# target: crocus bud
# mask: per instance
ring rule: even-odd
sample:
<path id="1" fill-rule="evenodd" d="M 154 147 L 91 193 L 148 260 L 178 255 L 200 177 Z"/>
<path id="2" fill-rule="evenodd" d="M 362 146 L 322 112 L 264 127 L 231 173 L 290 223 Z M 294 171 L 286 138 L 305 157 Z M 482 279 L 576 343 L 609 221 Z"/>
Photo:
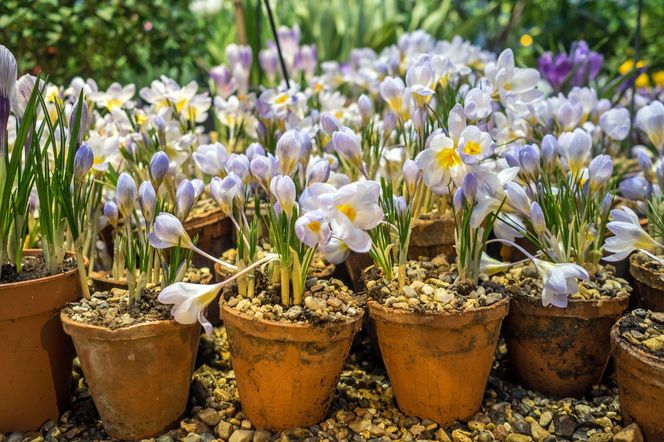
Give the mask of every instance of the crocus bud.
<path id="1" fill-rule="evenodd" d="M 210 194 L 217 203 L 225 216 L 228 216 L 232 214 L 233 202 L 236 196 L 243 192 L 241 180 L 238 176 L 233 173 L 231 173 L 222 180 L 221 178 L 217 177 L 212 178 L 210 185 Z"/>
<path id="2" fill-rule="evenodd" d="M 269 80 L 272 84 L 274 82 L 278 68 L 278 54 L 276 50 L 272 48 L 267 48 L 259 51 L 259 63 Z"/>
<path id="3" fill-rule="evenodd" d="M 384 138 L 389 137 L 396 127 L 397 123 L 397 114 L 391 111 L 386 113 L 383 122 L 383 134 Z"/>
<path id="4" fill-rule="evenodd" d="M 370 98 L 363 93 L 358 100 L 358 106 L 360 114 L 362 119 L 362 123 L 365 124 L 371 119 L 373 112 L 373 105 Z"/>
<path id="5" fill-rule="evenodd" d="M 542 234 L 546 229 L 546 224 L 543 212 L 540 205 L 536 202 L 533 202 L 530 209 L 530 218 L 533 226 L 535 230 L 538 234 Z"/>
<path id="6" fill-rule="evenodd" d="M 25 75 L 21 76 L 16 83 L 16 90 L 15 99 L 12 105 L 12 109 L 16 116 L 22 119 L 25 111 L 25 110 L 37 81 L 37 77 L 25 73 Z M 40 91 L 44 86 L 44 82 L 40 80 Z"/>
<path id="7" fill-rule="evenodd" d="M 629 177 L 624 180 L 620 182 L 619 187 L 620 194 L 624 197 L 631 200 L 640 200 L 644 198 L 647 191 L 648 183 L 644 177 L 640 176 L 632 176 L 634 177 Z"/>
<path id="8" fill-rule="evenodd" d="M 276 199 L 284 213 L 290 218 L 295 203 L 296 193 L 295 185 L 290 176 L 285 176 L 275 176 L 270 183 L 270 190 Z"/>
<path id="9" fill-rule="evenodd" d="M 194 191 L 195 199 L 197 199 L 201 196 L 205 189 L 205 183 L 200 179 L 196 178 L 191 180 L 191 183 L 194 188 Z"/>
<path id="10" fill-rule="evenodd" d="M 360 167 L 362 163 L 362 155 L 361 140 L 359 136 L 355 134 L 352 130 L 346 127 L 342 127 L 339 131 L 334 132 L 332 136 L 332 142 L 337 153 L 343 158 L 355 166 Z"/>
<path id="11" fill-rule="evenodd" d="M 276 156 L 279 161 L 279 172 L 283 175 L 291 175 L 295 170 L 297 166 L 302 147 L 305 143 L 305 139 L 300 131 L 294 129 L 290 129 L 281 136 L 277 142 L 276 149 Z"/>
<path id="12" fill-rule="evenodd" d="M 553 165 L 558 147 L 558 143 L 556 137 L 550 134 L 548 134 L 543 137 L 541 144 L 541 155 L 544 163 L 547 167 Z"/>
<path id="13" fill-rule="evenodd" d="M 336 131 L 338 131 L 340 127 L 338 122 L 334 116 L 327 112 L 325 112 L 321 115 L 320 122 L 320 126 L 323 131 L 328 135 L 332 135 Z"/>
<path id="14" fill-rule="evenodd" d="M 115 228 L 117 227 L 118 219 L 119 216 L 118 211 L 118 207 L 116 203 L 112 201 L 108 201 L 110 202 L 106 202 L 103 208 L 103 215 L 107 218 L 109 223 Z"/>
<path id="15" fill-rule="evenodd" d="M 466 198 L 463 190 L 460 186 L 459 188 L 457 188 L 453 196 L 453 206 L 456 212 L 462 212 L 463 208 L 464 208 L 465 198 Z"/>
<path id="16" fill-rule="evenodd" d="M 14 55 L 4 46 L 0 44 L 0 153 L 4 153 L 4 147 L 5 132 L 7 128 L 11 105 L 14 100 L 17 78 L 17 64 Z"/>
<path id="17" fill-rule="evenodd" d="M 309 172 L 307 176 L 307 184 L 310 185 L 314 183 L 324 183 L 328 180 L 330 173 L 330 166 L 329 162 L 324 159 L 320 159 L 311 165 Z"/>
<path id="18" fill-rule="evenodd" d="M 242 182 L 246 184 L 249 177 L 250 167 L 250 163 L 247 157 L 243 154 L 231 154 L 228 159 L 228 161 L 226 164 L 226 171 L 229 173 L 234 173 L 241 178 Z"/>
<path id="19" fill-rule="evenodd" d="M 403 178 L 409 190 L 412 191 L 417 183 L 420 171 L 419 167 L 415 161 L 411 159 L 406 159 L 403 164 L 402 169 Z"/>
<path id="20" fill-rule="evenodd" d="M 152 181 L 153 186 L 157 191 L 162 183 L 169 169 L 169 159 L 166 153 L 162 151 L 157 151 L 152 157 L 150 164 L 150 177 Z"/>
<path id="21" fill-rule="evenodd" d="M 78 134 L 73 134 L 73 133 L 78 106 L 78 101 L 76 101 L 72 107 L 71 113 L 69 121 L 69 137 L 76 137 L 78 145 L 80 145 L 87 130 L 88 122 L 88 107 L 87 103 L 84 99 L 81 105 L 81 111 L 78 130 Z"/>
<path id="22" fill-rule="evenodd" d="M 613 204 L 613 196 L 611 193 L 607 193 L 604 198 L 602 202 L 600 207 L 600 211 L 602 218 L 606 218 L 610 212 L 611 208 Z"/>
<path id="23" fill-rule="evenodd" d="M 264 156 L 260 155 L 256 155 L 250 162 L 250 170 L 252 175 L 263 188 L 267 191 L 269 187 L 269 184 L 274 175 L 274 163 L 271 158 Z"/>
<path id="24" fill-rule="evenodd" d="M 475 174 L 471 172 L 465 175 L 462 182 L 462 188 L 464 193 L 467 198 L 471 201 L 475 198 L 476 192 L 477 192 L 478 184 L 477 178 Z"/>
<path id="25" fill-rule="evenodd" d="M 247 148 L 245 154 L 250 161 L 252 161 L 254 157 L 259 156 L 265 156 L 265 151 L 263 147 L 260 143 L 251 143 Z"/>
<path id="26" fill-rule="evenodd" d="M 141 211 L 145 220 L 149 223 L 153 220 L 155 215 L 156 201 L 156 193 L 153 186 L 150 181 L 143 181 L 140 186 L 138 192 L 138 200 Z"/>
<path id="27" fill-rule="evenodd" d="M 517 155 L 513 152 L 505 152 L 504 157 L 506 162 L 509 167 L 520 167 L 520 163 Z"/>
<path id="28" fill-rule="evenodd" d="M 74 180 L 78 182 L 82 180 L 88 172 L 92 166 L 94 159 L 94 154 L 91 148 L 84 142 L 77 150 L 74 157 L 74 163 L 73 168 L 74 176 Z"/>
<path id="29" fill-rule="evenodd" d="M 176 194 L 175 209 L 176 215 L 182 222 L 186 219 L 192 207 L 195 200 L 195 190 L 192 184 L 189 180 L 186 179 L 181 181 L 177 189 Z"/>
<path id="30" fill-rule="evenodd" d="M 637 158 L 639 165 L 640 169 L 642 170 L 645 177 L 649 182 L 652 182 L 653 174 L 653 164 L 651 159 L 644 151 L 640 150 L 637 153 Z"/>
<path id="31" fill-rule="evenodd" d="M 124 172 L 118 178 L 116 190 L 116 199 L 121 214 L 126 218 L 130 217 L 136 202 L 137 194 L 137 188 L 134 180 L 128 173 Z"/>
<path id="32" fill-rule="evenodd" d="M 589 163 L 588 171 L 591 190 L 596 190 L 611 178 L 613 171 L 613 165 L 611 157 L 608 155 L 598 155 Z"/>
<path id="33" fill-rule="evenodd" d="M 539 151 L 536 147 L 529 145 L 525 145 L 519 152 L 519 160 L 520 166 L 522 171 L 532 178 L 536 178 L 539 176 L 540 168 L 540 155 Z"/>

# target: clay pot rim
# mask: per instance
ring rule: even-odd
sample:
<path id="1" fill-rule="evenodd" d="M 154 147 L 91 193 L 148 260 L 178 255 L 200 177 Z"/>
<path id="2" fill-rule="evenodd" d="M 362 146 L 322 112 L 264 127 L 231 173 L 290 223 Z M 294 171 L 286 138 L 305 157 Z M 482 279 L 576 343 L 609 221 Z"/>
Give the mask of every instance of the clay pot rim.
<path id="1" fill-rule="evenodd" d="M 47 283 L 51 281 L 69 276 L 78 272 L 78 267 L 76 266 L 69 270 L 52 275 L 48 275 L 38 278 L 8 283 L 0 283 L 0 291 L 5 290 L 11 290 L 16 288 L 20 288 L 38 283 Z M 43 249 L 23 249 L 23 255 L 32 256 L 43 254 Z M 74 252 L 66 252 L 65 256 L 71 257 L 75 255 Z M 88 263 L 87 259 L 84 259 L 84 264 L 87 268 Z"/>
<path id="2" fill-rule="evenodd" d="M 108 275 L 111 273 L 106 270 L 95 271 L 91 272 L 88 276 L 90 279 L 117 285 L 128 286 L 127 279 L 120 279 L 108 278 L 102 275 Z M 203 282 L 203 280 L 200 281 L 199 284 L 206 284 L 212 281 L 212 277 L 215 275 L 210 274 L 210 280 Z"/>
<path id="3" fill-rule="evenodd" d="M 176 333 L 185 328 L 192 327 L 200 327 L 199 323 L 189 324 L 180 324 L 173 319 L 152 321 L 144 322 L 128 326 L 115 329 L 111 329 L 107 327 L 80 322 L 74 320 L 67 315 L 65 311 L 61 311 L 60 316 L 65 332 L 70 335 L 85 335 L 89 339 L 94 339 L 108 341 L 113 341 L 132 340 L 149 337 L 167 334 Z"/>
<path id="4" fill-rule="evenodd" d="M 498 319 L 507 316 L 510 305 L 510 297 L 506 297 L 493 304 L 459 312 L 460 311 L 426 312 L 408 312 L 390 307 L 384 305 L 374 300 L 369 300 L 368 303 L 370 316 L 375 319 L 379 319 L 390 322 L 408 325 L 426 325 L 438 328 L 448 328 L 459 327 L 476 323 L 479 321 L 484 322 Z"/>
<path id="5" fill-rule="evenodd" d="M 664 290 L 664 280 L 659 278 L 657 273 L 640 265 L 636 262 L 637 260 L 638 253 L 633 253 L 629 258 L 629 271 L 633 278 L 638 282 L 657 290 Z"/>
<path id="6" fill-rule="evenodd" d="M 664 358 L 659 358 L 654 355 L 649 353 L 630 342 L 621 335 L 620 330 L 620 325 L 625 318 L 626 317 L 622 317 L 612 327 L 610 335 L 611 339 L 612 348 L 614 355 L 619 351 L 623 352 L 647 365 L 652 367 L 657 370 L 664 372 Z"/>
<path id="7" fill-rule="evenodd" d="M 327 263 L 329 264 L 323 270 L 312 273 L 310 271 L 310 275 L 319 279 L 329 278 L 333 275 L 335 268 L 336 270 L 336 265 L 331 263 Z M 215 261 L 213 268 L 215 274 L 221 277 L 225 277 L 228 275 L 221 270 L 221 265 Z"/>
<path id="8" fill-rule="evenodd" d="M 183 224 L 185 229 L 194 229 L 206 226 L 207 225 L 227 218 L 227 216 L 223 216 L 221 209 L 217 207 L 211 210 L 206 211 L 187 219 Z"/>
<path id="9" fill-rule="evenodd" d="M 238 311 L 225 303 L 222 298 L 220 302 L 221 309 L 220 314 L 224 323 L 232 323 L 235 327 L 252 336 L 264 339 L 297 342 L 327 342 L 341 340 L 357 332 L 361 328 L 364 316 L 364 309 L 360 308 L 356 316 L 347 321 L 317 325 L 306 322 L 300 322 L 296 323 L 283 321 L 276 321 L 257 318 Z M 245 327 L 242 323 L 253 323 L 253 327 Z"/>
<path id="10" fill-rule="evenodd" d="M 619 296 L 602 300 L 568 299 L 568 307 L 562 308 L 551 306 L 543 306 L 541 302 L 541 298 L 536 298 L 518 293 L 512 296 L 512 303 L 525 313 L 536 316 L 557 317 L 570 317 L 584 319 L 616 315 L 620 315 L 627 308 L 629 301 L 630 293 L 626 292 Z"/>

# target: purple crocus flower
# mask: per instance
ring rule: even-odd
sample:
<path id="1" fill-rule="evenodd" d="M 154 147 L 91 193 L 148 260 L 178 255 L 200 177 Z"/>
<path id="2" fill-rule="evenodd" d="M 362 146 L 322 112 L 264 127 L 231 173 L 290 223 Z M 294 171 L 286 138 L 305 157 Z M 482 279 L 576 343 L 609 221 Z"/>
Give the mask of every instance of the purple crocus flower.
<path id="1" fill-rule="evenodd" d="M 556 89 L 560 89 L 571 74 L 570 83 L 573 86 L 582 86 L 596 78 L 603 64 L 604 59 L 602 55 L 590 50 L 586 42 L 582 40 L 572 43 L 569 53 L 560 53 L 555 55 L 549 51 L 545 52 L 538 60 L 538 68 L 543 77 Z"/>

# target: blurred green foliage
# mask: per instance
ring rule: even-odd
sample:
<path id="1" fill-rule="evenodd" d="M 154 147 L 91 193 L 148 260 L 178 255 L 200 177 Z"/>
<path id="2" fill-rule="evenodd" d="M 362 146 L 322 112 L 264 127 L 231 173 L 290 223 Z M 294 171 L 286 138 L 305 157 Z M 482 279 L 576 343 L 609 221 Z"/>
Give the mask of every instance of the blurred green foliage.
<path id="1" fill-rule="evenodd" d="M 242 17 L 246 38 L 256 53 L 272 35 L 263 9 L 263 0 L 109 0 L 101 2 L 90 0 L 5 0 L 0 3 L 0 41 L 16 53 L 23 71 L 46 71 L 53 81 L 64 83 L 75 75 L 94 77 L 103 88 L 113 81 L 133 82 L 141 86 L 160 74 L 166 74 L 182 82 L 194 79 L 205 80 L 208 67 L 225 61 L 224 46 L 238 40 L 238 16 Z M 316 43 L 320 59 L 345 59 L 352 48 L 367 46 L 378 50 L 396 42 L 403 32 L 422 29 L 441 39 L 460 35 L 495 52 L 512 46 L 520 63 L 534 65 L 538 56 L 545 50 L 559 51 L 575 40 L 585 39 L 591 48 L 605 54 L 607 67 L 613 74 L 619 65 L 633 54 L 638 0 L 270 0 L 278 25 L 300 25 L 303 43 Z M 660 35 L 664 14 L 661 0 L 642 0 L 639 58 L 646 61 L 651 71 L 661 69 L 664 64 L 664 40 Z"/>

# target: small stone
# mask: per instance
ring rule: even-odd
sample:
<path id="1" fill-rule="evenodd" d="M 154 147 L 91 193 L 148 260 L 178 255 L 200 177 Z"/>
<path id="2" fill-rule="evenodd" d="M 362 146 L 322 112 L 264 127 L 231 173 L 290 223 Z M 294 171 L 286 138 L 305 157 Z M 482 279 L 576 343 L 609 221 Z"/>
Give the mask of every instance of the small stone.
<path id="1" fill-rule="evenodd" d="M 437 441 L 448 442 L 452 442 L 451 440 L 443 428 L 440 428 L 437 432 L 436 430 L 435 436 Z"/>
<path id="2" fill-rule="evenodd" d="M 307 296 L 304 300 L 305 306 L 309 309 L 313 311 L 324 311 L 326 308 L 327 304 L 325 300 L 311 296 Z"/>
<path id="3" fill-rule="evenodd" d="M 507 442 L 531 442 L 532 440 L 530 436 L 522 434 L 514 433 L 510 434 L 509 434 L 505 440 Z"/>
<path id="4" fill-rule="evenodd" d="M 541 440 L 549 436 L 551 434 L 541 426 L 533 419 L 530 423 L 532 437 L 537 441 Z"/>
<path id="5" fill-rule="evenodd" d="M 199 442 L 201 441 L 201 437 L 199 434 L 193 433 L 189 433 L 181 440 L 184 442 Z"/>
<path id="6" fill-rule="evenodd" d="M 429 285 L 425 285 L 421 288 L 420 292 L 426 295 L 430 295 L 434 293 L 434 288 Z"/>
<path id="7" fill-rule="evenodd" d="M 230 437 L 229 442 L 252 442 L 254 434 L 254 431 L 248 430 L 235 430 Z"/>
<path id="8" fill-rule="evenodd" d="M 175 440 L 170 434 L 167 434 L 157 437 L 156 442 L 174 442 Z"/>
<path id="9" fill-rule="evenodd" d="M 404 286 L 402 290 L 403 294 L 408 297 L 413 298 L 417 296 L 417 292 L 410 286 Z"/>
<path id="10" fill-rule="evenodd" d="M 644 440 L 640 428 L 637 423 L 632 423 L 616 434 L 613 439 L 613 442 L 643 442 Z"/>
<path id="11" fill-rule="evenodd" d="M 253 440 L 253 442 L 268 442 L 271 440 L 272 434 L 268 431 L 263 430 L 259 430 L 254 433 Z"/>
<path id="12" fill-rule="evenodd" d="M 569 438 L 573 435 L 576 429 L 576 420 L 571 416 L 567 414 L 560 414 L 555 416 L 553 420 L 554 430 L 554 434 L 558 436 Z"/>
<path id="13" fill-rule="evenodd" d="M 522 434 L 527 435 L 531 434 L 531 425 L 526 422 L 523 420 L 517 420 L 513 425 L 515 431 L 518 433 Z"/>
<path id="14" fill-rule="evenodd" d="M 454 295 L 446 290 L 441 288 L 440 288 L 435 290 L 434 294 L 434 298 L 435 300 L 443 305 L 447 305 L 448 304 L 454 299 Z"/>
<path id="15" fill-rule="evenodd" d="M 221 418 L 219 414 L 215 409 L 211 408 L 207 408 L 202 410 L 198 414 L 198 418 L 206 424 L 211 426 L 215 426 L 220 422 Z"/>
<path id="16" fill-rule="evenodd" d="M 659 322 L 657 323 L 664 324 L 664 312 L 652 312 L 650 317 L 652 321 Z"/>
<path id="17" fill-rule="evenodd" d="M 420 424 L 416 424 L 409 428 L 410 433 L 417 437 L 427 429 L 422 425 Z"/>
<path id="18" fill-rule="evenodd" d="M 241 428 L 244 429 L 248 430 L 252 428 L 253 426 L 251 422 L 247 419 L 243 419 L 241 423 Z"/>
<path id="19" fill-rule="evenodd" d="M 495 441 L 495 438 L 492 433 L 487 431 L 484 431 L 478 434 L 477 441 L 480 442 L 491 442 Z"/>
<path id="20" fill-rule="evenodd" d="M 658 352 L 664 349 L 664 335 L 660 335 L 647 339 L 642 342 L 643 345 L 653 352 Z"/>
<path id="21" fill-rule="evenodd" d="M 221 439 L 228 440 L 233 432 L 233 425 L 228 422 L 224 421 L 221 421 L 217 426 L 215 430 L 217 434 Z"/>
<path id="22" fill-rule="evenodd" d="M 357 419 L 349 424 L 348 427 L 356 433 L 361 433 L 364 431 L 368 431 L 371 426 L 371 420 L 367 419 Z"/>
<path id="23" fill-rule="evenodd" d="M 594 433 L 589 437 L 588 441 L 591 442 L 611 442 L 613 439 L 613 434 L 611 433 Z"/>
<path id="24" fill-rule="evenodd" d="M 472 442 L 472 438 L 468 435 L 470 434 L 459 429 L 457 429 L 452 432 L 452 440 L 455 442 Z"/>
<path id="25" fill-rule="evenodd" d="M 285 312 L 284 317 L 289 320 L 297 320 L 302 314 L 302 307 L 298 305 L 296 305 L 291 307 Z"/>
<path id="26" fill-rule="evenodd" d="M 539 425 L 542 427 L 546 428 L 550 424 L 553 419 L 553 414 L 551 411 L 547 410 L 542 413 L 542 414 L 539 419 Z"/>

